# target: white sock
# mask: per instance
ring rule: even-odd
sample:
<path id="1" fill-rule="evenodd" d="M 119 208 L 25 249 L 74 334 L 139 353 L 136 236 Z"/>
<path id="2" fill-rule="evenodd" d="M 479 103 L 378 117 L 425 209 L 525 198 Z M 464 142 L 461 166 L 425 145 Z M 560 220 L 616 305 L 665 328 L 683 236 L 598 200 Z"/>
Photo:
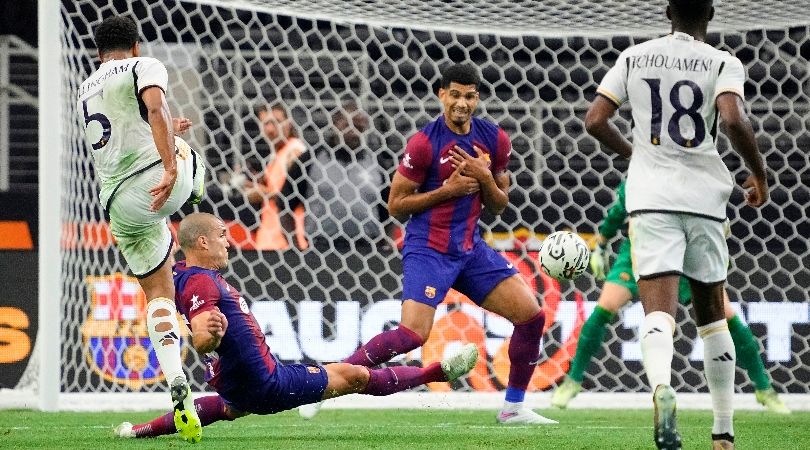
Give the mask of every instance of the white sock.
<path id="1" fill-rule="evenodd" d="M 675 328 L 675 319 L 667 313 L 660 311 L 654 311 L 646 316 L 640 328 L 640 338 L 643 360 L 643 364 L 649 383 L 654 393 L 656 387 L 661 384 L 670 385 L 671 381 L 671 372 L 674 349 L 673 335 Z"/>
<path id="2" fill-rule="evenodd" d="M 698 327 L 698 332 L 704 343 L 704 372 L 711 396 L 714 419 L 712 434 L 728 433 L 733 435 L 733 400 L 736 353 L 732 338 L 729 332 L 726 319 L 722 319 L 706 325 Z"/>
<path id="3" fill-rule="evenodd" d="M 178 377 L 186 378 L 182 368 L 180 349 L 180 335 L 179 326 L 176 315 L 175 303 L 163 297 L 159 297 L 149 301 L 147 308 L 147 318 L 146 322 L 151 342 L 155 350 L 158 361 L 166 380 L 169 384 Z M 157 311 L 158 317 L 153 317 Z"/>
<path id="4" fill-rule="evenodd" d="M 502 412 L 509 413 L 511 413 L 519 411 L 523 406 L 523 402 L 514 402 L 504 401 L 504 406 L 503 404 Z"/>

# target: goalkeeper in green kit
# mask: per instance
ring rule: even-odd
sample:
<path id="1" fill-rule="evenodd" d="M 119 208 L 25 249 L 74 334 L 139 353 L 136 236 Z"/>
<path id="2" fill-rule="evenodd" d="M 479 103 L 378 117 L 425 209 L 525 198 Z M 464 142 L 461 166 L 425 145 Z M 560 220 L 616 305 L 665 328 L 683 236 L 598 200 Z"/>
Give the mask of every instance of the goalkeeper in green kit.
<path id="1" fill-rule="evenodd" d="M 601 348 L 607 326 L 613 319 L 619 309 L 633 299 L 638 297 L 638 291 L 631 264 L 631 243 L 629 239 L 623 241 L 612 267 L 610 267 L 606 251 L 608 241 L 615 236 L 624 225 L 627 214 L 625 207 L 625 181 L 617 187 L 617 198 L 598 229 L 597 246 L 591 256 L 590 265 L 596 279 L 605 281 L 597 305 L 583 326 L 579 338 L 576 353 L 564 382 L 554 391 L 551 401 L 552 406 L 565 409 L 569 402 L 581 391 L 584 374 L 594 354 Z M 729 304 L 728 293 L 724 291 L 725 315 L 737 354 L 738 364 L 746 370 L 755 387 L 756 400 L 770 411 L 782 414 L 789 414 L 790 410 L 786 407 L 772 387 L 761 359 L 759 346 L 747 325 L 743 323 Z M 691 302 L 691 292 L 687 278 L 680 278 L 679 299 L 682 304 L 687 305 Z"/>

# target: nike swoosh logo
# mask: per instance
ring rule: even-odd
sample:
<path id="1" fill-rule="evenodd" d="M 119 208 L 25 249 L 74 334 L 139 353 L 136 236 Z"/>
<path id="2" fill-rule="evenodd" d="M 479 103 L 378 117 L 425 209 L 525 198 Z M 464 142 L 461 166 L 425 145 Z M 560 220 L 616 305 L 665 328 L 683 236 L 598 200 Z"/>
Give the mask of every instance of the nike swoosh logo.
<path id="1" fill-rule="evenodd" d="M 507 264 L 507 268 L 510 269 L 514 268 L 513 267 L 513 265 L 514 264 L 511 263 Z"/>
<path id="2" fill-rule="evenodd" d="M 450 157 L 446 157 L 444 158 L 440 158 L 439 162 L 441 163 L 439 164 L 444 164 L 450 160 Z"/>

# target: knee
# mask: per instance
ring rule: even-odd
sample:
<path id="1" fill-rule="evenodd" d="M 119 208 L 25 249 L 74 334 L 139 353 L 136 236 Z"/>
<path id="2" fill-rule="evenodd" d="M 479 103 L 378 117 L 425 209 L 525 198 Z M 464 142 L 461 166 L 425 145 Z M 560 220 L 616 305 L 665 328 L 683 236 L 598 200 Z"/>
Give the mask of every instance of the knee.
<path id="1" fill-rule="evenodd" d="M 351 365 L 346 369 L 345 378 L 350 387 L 353 392 L 360 392 L 367 386 L 370 376 L 370 369 L 363 366 L 355 365 Z"/>

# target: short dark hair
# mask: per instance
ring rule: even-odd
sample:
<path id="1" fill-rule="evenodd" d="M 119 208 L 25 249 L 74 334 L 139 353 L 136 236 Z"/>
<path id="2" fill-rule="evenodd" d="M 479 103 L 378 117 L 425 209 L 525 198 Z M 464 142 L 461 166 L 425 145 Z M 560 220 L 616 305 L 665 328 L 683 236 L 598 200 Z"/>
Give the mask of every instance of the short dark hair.
<path id="1" fill-rule="evenodd" d="M 713 0 L 668 0 L 673 18 L 677 18 L 686 23 L 695 23 L 709 16 L 710 11 L 713 6 Z"/>
<path id="2" fill-rule="evenodd" d="M 262 113 L 268 113 L 274 110 L 281 111 L 285 119 L 290 117 L 286 107 L 279 101 L 274 101 L 267 103 L 261 103 L 254 107 L 254 114 L 258 117 Z"/>
<path id="3" fill-rule="evenodd" d="M 131 49 L 139 39 L 138 32 L 138 26 L 132 17 L 128 16 L 111 16 L 103 20 L 96 28 L 94 37 L 95 43 L 99 53 L 103 54 L 110 51 Z"/>
<path id="4" fill-rule="evenodd" d="M 445 89 L 449 87 L 452 82 L 455 82 L 464 85 L 474 85 L 478 90 L 481 80 L 476 68 L 469 64 L 454 64 L 444 69 L 442 72 L 441 88 Z"/>
<path id="5" fill-rule="evenodd" d="M 269 114 L 272 111 L 280 111 L 285 119 L 291 119 L 290 114 L 288 110 L 284 104 L 280 101 L 273 101 L 269 103 L 263 103 L 258 105 L 254 107 L 254 113 L 257 119 L 261 115 L 259 114 L 265 113 Z M 290 135 L 284 138 L 294 137 L 298 137 L 298 133 L 294 126 L 293 126 L 291 122 Z"/>

